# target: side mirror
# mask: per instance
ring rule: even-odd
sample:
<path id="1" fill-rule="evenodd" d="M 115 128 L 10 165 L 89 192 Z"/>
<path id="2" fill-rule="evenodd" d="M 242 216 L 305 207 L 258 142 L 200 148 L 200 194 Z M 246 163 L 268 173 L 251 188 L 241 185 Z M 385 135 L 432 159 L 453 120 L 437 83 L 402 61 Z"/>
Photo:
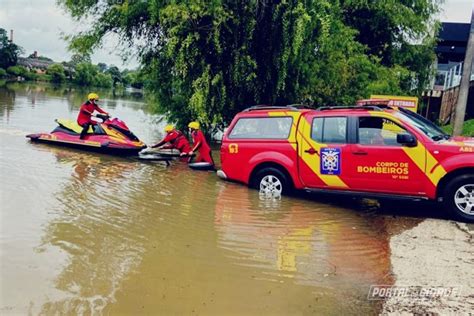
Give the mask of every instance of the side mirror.
<path id="1" fill-rule="evenodd" d="M 417 140 L 412 134 L 404 133 L 400 133 L 402 134 L 397 134 L 397 143 L 401 144 L 401 145 L 409 147 L 413 147 L 417 146 Z"/>

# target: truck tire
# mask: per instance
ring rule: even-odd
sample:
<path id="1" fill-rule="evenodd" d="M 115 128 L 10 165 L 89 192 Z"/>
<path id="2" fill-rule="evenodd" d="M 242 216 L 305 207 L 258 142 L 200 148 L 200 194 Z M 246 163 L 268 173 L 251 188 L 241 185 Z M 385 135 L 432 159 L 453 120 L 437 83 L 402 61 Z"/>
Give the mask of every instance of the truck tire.
<path id="1" fill-rule="evenodd" d="M 284 194 L 286 195 L 291 193 L 292 189 L 291 183 L 287 176 L 283 172 L 276 168 L 272 167 L 265 167 L 257 172 L 253 178 L 251 182 L 251 187 L 255 188 L 261 192 L 265 192 L 270 194 L 279 195 Z"/>
<path id="2" fill-rule="evenodd" d="M 474 222 L 474 175 L 462 175 L 453 179 L 447 184 L 443 198 L 443 202 L 446 208 L 456 220 L 470 222 Z"/>

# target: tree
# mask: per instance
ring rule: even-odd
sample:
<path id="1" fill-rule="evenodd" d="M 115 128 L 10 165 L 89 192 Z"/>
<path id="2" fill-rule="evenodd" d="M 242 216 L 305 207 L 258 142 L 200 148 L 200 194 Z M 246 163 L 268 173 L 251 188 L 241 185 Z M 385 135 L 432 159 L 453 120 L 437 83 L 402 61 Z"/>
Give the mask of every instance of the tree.
<path id="1" fill-rule="evenodd" d="M 412 88 L 413 83 L 416 83 L 417 92 L 421 93 L 430 79 L 430 67 L 435 59 L 434 48 L 437 42 L 433 35 L 438 26 L 433 20 L 434 16 L 439 13 L 441 0 L 420 0 L 386 1 L 346 0 L 341 2 L 343 21 L 349 26 L 357 30 L 357 40 L 368 47 L 368 54 L 379 58 L 382 65 L 389 67 L 402 66 L 411 72 L 411 76 L 400 82 L 405 91 Z"/>
<path id="2" fill-rule="evenodd" d="M 107 69 L 107 64 L 103 63 L 98 63 L 98 65 L 97 65 L 99 69 L 100 72 L 105 72 Z"/>
<path id="3" fill-rule="evenodd" d="M 147 80 L 147 76 L 144 71 L 140 69 L 141 70 L 131 71 L 126 71 L 122 72 L 122 81 L 124 85 L 129 85 L 133 87 L 133 88 L 142 89 L 145 84 Z"/>
<path id="4" fill-rule="evenodd" d="M 17 64 L 18 55 L 23 51 L 21 47 L 8 40 L 7 31 L 0 27 L 0 68 L 7 68 L 13 66 Z"/>
<path id="5" fill-rule="evenodd" d="M 86 53 L 82 54 L 76 53 L 78 54 L 73 54 L 69 63 L 72 67 L 76 67 L 78 64 L 83 63 L 89 63 L 90 65 L 91 61 L 90 54 Z"/>
<path id="6" fill-rule="evenodd" d="M 108 74 L 100 73 L 98 67 L 90 63 L 84 62 L 78 64 L 75 69 L 75 74 L 73 82 L 79 85 L 86 86 L 104 87 L 108 88 L 112 86 L 112 81 L 113 83 L 112 77 Z"/>
<path id="7" fill-rule="evenodd" d="M 49 66 L 48 65 L 47 72 L 51 77 L 51 81 L 54 83 L 60 83 L 64 81 L 66 77 L 64 67 L 60 64 L 53 64 Z"/>
<path id="8" fill-rule="evenodd" d="M 115 87 L 117 83 L 123 82 L 122 81 L 122 76 L 120 71 L 117 66 L 111 65 L 106 71 L 105 73 L 109 74 L 111 77 L 113 82 L 113 86 Z"/>
<path id="9" fill-rule="evenodd" d="M 84 86 L 93 85 L 94 82 L 94 78 L 98 75 L 98 71 L 97 67 L 91 64 L 86 62 L 83 62 L 76 65 L 75 70 L 74 83 Z"/>
<path id="10" fill-rule="evenodd" d="M 108 88 L 112 87 L 113 83 L 113 80 L 110 74 L 98 73 L 95 77 L 92 85 L 95 86 L 99 87 Z"/>
<path id="11" fill-rule="evenodd" d="M 145 87 L 152 92 L 158 108 L 167 113 L 170 119 L 182 125 L 190 119 L 197 119 L 207 126 L 229 121 L 237 111 L 254 104 L 284 104 L 300 102 L 315 106 L 326 104 L 352 104 L 356 99 L 369 96 L 372 92 L 392 91 L 409 94 L 413 82 L 422 83 L 421 76 L 413 77 L 414 70 L 425 76 L 430 66 L 429 46 L 434 42 L 429 23 L 437 9 L 437 0 L 376 1 L 356 0 L 331 1 L 327 0 L 304 1 L 249 1 L 245 2 L 225 0 L 215 1 L 126 1 L 121 4 L 108 2 L 59 0 L 60 4 L 78 20 L 84 19 L 93 14 L 99 17 L 92 22 L 90 29 L 69 38 L 71 49 L 85 54 L 100 46 L 103 38 L 110 33 L 118 34 L 125 46 L 133 47 L 140 58 Z"/>
<path id="12" fill-rule="evenodd" d="M 74 66 L 69 62 L 64 61 L 60 63 L 63 66 L 66 77 L 70 80 L 72 80 L 74 70 Z"/>

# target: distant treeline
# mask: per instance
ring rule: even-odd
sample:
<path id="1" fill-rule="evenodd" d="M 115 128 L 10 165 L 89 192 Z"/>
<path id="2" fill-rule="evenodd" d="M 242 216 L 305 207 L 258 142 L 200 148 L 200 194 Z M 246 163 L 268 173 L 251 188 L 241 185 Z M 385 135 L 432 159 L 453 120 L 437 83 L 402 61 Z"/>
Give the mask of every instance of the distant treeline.
<path id="1" fill-rule="evenodd" d="M 100 63 L 96 65 L 92 64 L 88 54 L 74 54 L 69 62 L 56 63 L 46 56 L 38 56 L 32 54 L 26 58 L 21 59 L 19 55 L 23 53 L 23 49 L 19 46 L 9 41 L 5 30 L 0 27 L 0 79 L 9 79 L 31 81 L 38 81 L 56 83 L 73 83 L 82 86 L 86 86 L 108 88 L 121 86 L 122 87 L 130 86 L 140 89 L 144 87 L 144 76 L 140 70 L 126 70 L 120 71 L 117 66 Z M 35 67 L 35 61 L 42 62 L 42 67 Z M 26 64 L 31 66 L 22 65 L 22 63 Z"/>

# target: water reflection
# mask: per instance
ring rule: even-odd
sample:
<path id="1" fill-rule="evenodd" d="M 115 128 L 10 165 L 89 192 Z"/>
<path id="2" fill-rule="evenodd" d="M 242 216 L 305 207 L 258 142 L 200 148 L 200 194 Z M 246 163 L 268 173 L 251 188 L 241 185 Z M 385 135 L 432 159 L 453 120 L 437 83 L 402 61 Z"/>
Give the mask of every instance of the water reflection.
<path id="1" fill-rule="evenodd" d="M 4 93 L 0 93 L 0 117 L 4 117 L 5 118 L 8 123 L 10 119 L 10 114 L 13 109 L 15 102 L 15 94 L 13 91 L 6 89 L 2 89 Z"/>
<path id="2" fill-rule="evenodd" d="M 125 159 L 116 159 L 103 155 L 92 153 L 88 153 L 80 150 L 57 148 L 51 146 L 42 149 L 54 153 L 56 160 L 59 164 L 68 165 L 72 167 L 72 177 L 78 180 L 80 184 L 85 184 L 86 179 L 91 176 L 94 180 L 101 179 L 109 183 L 123 180 L 127 174 L 132 173 L 137 166 L 137 164 Z"/>
<path id="3" fill-rule="evenodd" d="M 219 234 L 219 245 L 229 251 L 229 255 L 237 264 L 258 267 L 265 270 L 260 277 L 276 281 L 281 277 L 293 279 L 299 284 L 333 287 L 334 285 L 363 287 L 371 284 L 390 281 L 385 279 L 390 270 L 388 239 L 387 233 L 374 231 L 370 226 L 370 221 L 349 210 L 305 200 L 286 198 L 279 200 L 260 200 L 255 192 L 239 186 L 223 184 L 217 199 L 215 220 Z"/>
<path id="4" fill-rule="evenodd" d="M 101 313 L 117 304 L 116 292 L 130 293 L 123 282 L 135 274 L 148 272 L 140 267 L 148 252 L 156 250 L 158 244 L 164 256 L 174 261 L 187 260 L 176 250 L 184 247 L 183 243 L 194 246 L 191 256 L 198 262 L 205 262 L 207 257 L 201 257 L 209 243 L 209 239 L 203 236 L 195 240 L 200 233 L 201 226 L 196 226 L 196 220 L 204 216 L 199 201 L 202 197 L 207 203 L 213 200 L 208 194 L 217 181 L 213 173 L 204 173 L 199 175 L 199 184 L 186 166 L 177 163 L 172 167 L 180 170 L 174 173 L 163 165 L 141 163 L 137 161 L 107 157 L 78 152 L 71 152 L 60 149 L 51 149 L 61 167 L 70 169 L 71 176 L 56 195 L 59 207 L 53 212 L 57 215 L 46 226 L 39 251 L 54 253 L 56 247 L 69 258 L 54 282 L 55 289 L 60 292 L 48 298 L 41 308 L 41 313 L 47 314 L 82 313 Z M 208 213 L 209 220 L 204 222 L 212 223 L 212 213 Z M 136 295 L 142 296 L 142 292 L 137 290 Z M 161 264 L 160 259 L 153 264 Z"/>
<path id="5" fill-rule="evenodd" d="M 129 161 L 113 160 L 108 157 L 78 152 L 72 152 L 61 149 L 51 149 L 60 165 L 70 169 L 71 175 L 70 179 L 56 195 L 59 207 L 55 212 L 56 217 L 47 224 L 39 250 L 47 251 L 52 247 L 56 247 L 69 256 L 67 263 L 55 281 L 55 287 L 62 292 L 58 298 L 53 297 L 40 309 L 43 314 L 84 313 L 88 314 L 98 312 L 113 301 L 116 289 L 123 278 L 139 262 L 146 236 L 143 231 L 139 232 L 144 224 L 139 209 L 133 207 L 134 196 L 139 194 L 139 188 L 134 184 L 140 165 Z"/>

